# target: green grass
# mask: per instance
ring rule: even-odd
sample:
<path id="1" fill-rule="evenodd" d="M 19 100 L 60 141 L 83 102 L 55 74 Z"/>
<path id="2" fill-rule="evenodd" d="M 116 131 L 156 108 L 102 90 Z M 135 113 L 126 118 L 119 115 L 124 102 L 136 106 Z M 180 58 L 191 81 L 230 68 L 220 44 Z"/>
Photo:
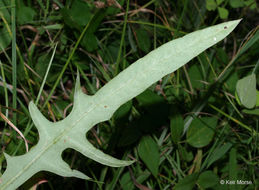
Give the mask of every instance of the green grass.
<path id="1" fill-rule="evenodd" d="M 31 120 L 28 110 L 28 101 L 35 101 L 46 117 L 52 121 L 59 121 L 69 114 L 72 107 L 75 80 L 78 69 L 80 73 L 83 89 L 88 94 L 93 94 L 112 78 L 135 61 L 162 44 L 196 30 L 228 20 L 243 18 L 239 26 L 223 41 L 204 52 L 176 72 L 165 77 L 133 100 L 123 105 L 114 115 L 110 121 L 97 124 L 86 136 L 94 146 L 115 157 L 122 159 L 129 158 L 137 161 L 133 165 L 123 168 L 111 168 L 99 164 L 70 149 L 66 150 L 61 156 L 72 167 L 92 177 L 93 181 L 85 181 L 73 178 L 65 178 L 46 172 L 40 172 L 20 188 L 28 189 L 42 180 L 47 180 L 47 183 L 40 184 L 37 189 L 101 189 L 106 190 L 121 189 L 125 190 L 142 189 L 259 189 L 259 179 L 259 122 L 257 112 L 259 104 L 249 110 L 237 100 L 236 85 L 239 80 L 254 73 L 258 90 L 258 52 L 259 44 L 258 9 L 246 1 L 240 0 L 239 8 L 230 1 L 226 1 L 209 11 L 207 1 L 200 0 L 196 1 L 160 1 L 156 0 L 146 1 L 116 0 L 120 4 L 98 4 L 104 8 L 97 7 L 96 1 L 67 0 L 37 1 L 26 0 L 16 1 L 3 0 L 0 4 L 0 111 L 21 131 L 28 141 L 30 148 L 38 142 L 38 133 Z M 0 117 L 2 151 L 0 158 L 2 174 L 7 166 L 2 152 L 14 155 L 25 154 L 24 140 Z M 251 185 L 221 185 L 218 180 L 243 180 L 252 181 Z M 217 7 L 224 8 L 228 11 L 228 18 L 222 18 Z M 200 137 L 200 147 L 190 138 Z M 146 154 L 143 146 L 153 144 Z M 160 159 L 153 164 L 149 164 L 158 154 Z M 212 137 L 198 135 L 213 133 Z M 253 98 L 251 94 L 245 98 Z M 147 160 L 144 155 L 150 155 Z"/>

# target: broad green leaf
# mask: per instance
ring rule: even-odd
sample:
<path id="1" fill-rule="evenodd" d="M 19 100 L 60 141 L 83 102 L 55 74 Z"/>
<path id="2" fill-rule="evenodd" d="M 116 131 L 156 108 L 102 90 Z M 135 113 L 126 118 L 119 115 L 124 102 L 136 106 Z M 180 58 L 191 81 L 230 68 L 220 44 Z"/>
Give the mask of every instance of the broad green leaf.
<path id="1" fill-rule="evenodd" d="M 73 4 L 72 5 L 71 9 L 67 10 L 71 20 L 76 23 L 80 25 L 80 26 L 84 26 L 85 25 L 90 21 L 91 15 L 90 9 L 87 2 L 85 1 L 79 0 L 75 0 Z"/>
<path id="2" fill-rule="evenodd" d="M 140 157 L 143 161 L 147 167 L 156 178 L 158 174 L 159 163 L 160 157 L 159 151 L 159 148 L 155 141 L 149 136 L 146 136 L 141 139 L 141 140 L 138 147 L 138 152 Z"/>
<path id="3" fill-rule="evenodd" d="M 224 47 L 220 48 L 217 48 L 217 53 L 216 51 L 217 55 L 216 56 L 220 58 L 218 58 L 219 62 L 218 64 L 221 65 L 223 64 L 221 63 L 228 64 L 230 60 L 229 61 L 229 56 L 226 52 L 224 48 L 223 50 Z M 218 59 L 213 59 L 216 60 Z"/>
<path id="4" fill-rule="evenodd" d="M 195 118 L 191 124 L 187 132 L 187 142 L 194 147 L 199 148 L 203 147 L 209 144 L 212 139 L 214 135 L 214 131 L 217 125 L 217 120 L 216 118 L 208 117 L 205 117 L 201 118 Z"/>
<path id="5" fill-rule="evenodd" d="M 7 27 L 2 27 L 4 28 L 0 29 L 0 37 L 1 35 L 0 40 L 0 50 L 7 48 L 11 42 L 11 38 L 12 39 L 10 35 L 10 34 L 6 28 Z"/>
<path id="6" fill-rule="evenodd" d="M 182 146 L 179 142 L 178 147 L 181 158 L 182 159 L 187 161 L 188 162 L 192 161 L 194 159 L 194 155 L 193 155 L 192 151 L 190 151 L 188 152 L 186 147 Z"/>
<path id="7" fill-rule="evenodd" d="M 229 91 L 232 93 L 234 93 L 236 88 L 236 84 L 238 80 L 238 76 L 237 72 L 235 72 L 231 74 L 230 77 L 227 78 L 226 83 L 228 88 L 228 92 Z"/>
<path id="8" fill-rule="evenodd" d="M 11 20 L 11 15 L 8 8 L 6 7 L 10 7 L 11 5 L 11 1 L 7 0 L 1 0 L 0 3 L 0 8 L 1 6 L 0 13 L 1 17 L 3 17 L 9 24 Z M 4 8 L 5 6 L 6 8 Z"/>
<path id="9" fill-rule="evenodd" d="M 114 112 L 123 104 L 139 94 L 164 76 L 174 71 L 185 64 L 200 53 L 226 37 L 238 24 L 241 20 L 235 20 L 197 31 L 180 38 L 167 43 L 137 61 L 111 80 L 93 96 L 85 95 L 80 88 L 79 76 L 78 74 L 74 97 L 74 105 L 72 111 L 65 119 L 55 123 L 51 122 L 44 117 L 33 102 L 30 102 L 29 109 L 32 119 L 39 133 L 39 141 L 28 153 L 18 156 L 10 156 L 5 153 L 5 157 L 7 161 L 7 167 L 1 178 L 0 189 L 8 190 L 12 190 L 16 189 L 27 180 L 36 173 L 40 171 L 48 171 L 64 177 L 75 177 L 85 179 L 90 179 L 86 175 L 76 170 L 72 170 L 67 163 L 63 161 L 61 154 L 66 148 L 71 148 L 79 152 L 85 156 L 105 165 L 116 167 L 120 167 L 128 165 L 133 161 L 122 161 L 105 154 L 93 146 L 86 138 L 86 133 L 96 124 L 110 119 Z"/>
<path id="10" fill-rule="evenodd" d="M 136 44 L 133 38 L 133 36 L 134 36 L 130 27 L 128 25 L 127 29 L 128 28 L 127 32 L 128 36 L 127 34 L 129 42 L 129 43 L 131 47 L 131 50 L 134 52 L 138 51 L 137 50 Z"/>
<path id="11" fill-rule="evenodd" d="M 8 32 L 6 24 L 4 23 L 4 19 L 9 25 L 11 18 L 10 14 L 7 8 L 3 8 L 1 9 L 0 10 L 0 20 L 2 27 L 1 25 L 0 32 L 0 50 L 1 52 L 3 48 L 4 50 L 11 42 L 11 34 Z M 0 2 L 0 8 L 3 7 L 10 6 L 11 1 L 3 0 L 1 1 Z M 11 27 L 10 25 L 9 27 Z"/>
<path id="12" fill-rule="evenodd" d="M 137 30 L 136 31 L 136 32 L 138 43 L 140 49 L 146 53 L 149 52 L 149 51 L 151 47 L 151 42 L 148 34 L 146 30 L 142 28 L 141 28 Z"/>
<path id="13" fill-rule="evenodd" d="M 217 2 L 216 4 L 215 0 L 206 0 L 206 7 L 208 11 L 216 10 L 217 6 Z"/>
<path id="14" fill-rule="evenodd" d="M 80 26 L 84 26 L 85 25 L 90 21 L 91 15 L 90 6 L 89 8 L 88 3 L 82 0 L 75 0 L 70 9 L 66 8 L 63 8 L 61 11 L 64 20 L 68 27 L 75 28 L 79 29 Z"/>
<path id="15" fill-rule="evenodd" d="M 176 185 L 174 189 L 175 190 L 193 190 L 196 182 L 199 175 L 198 173 L 194 173 L 192 174 L 187 176 L 178 183 Z"/>
<path id="16" fill-rule="evenodd" d="M 145 91 L 136 97 L 137 101 L 138 101 L 140 106 L 143 107 L 147 107 L 151 106 L 155 104 L 161 104 L 165 102 L 163 97 L 160 96 L 150 90 L 147 90 Z"/>
<path id="17" fill-rule="evenodd" d="M 251 74 L 251 75 L 245 77 L 241 79 L 237 82 L 236 89 L 238 97 L 242 105 L 249 109 L 253 108 L 256 104 L 257 95 L 256 92 L 256 78 L 255 74 Z"/>
<path id="18" fill-rule="evenodd" d="M 192 86 L 195 89 L 200 89 L 204 86 L 203 85 L 202 81 L 204 80 L 202 74 L 201 67 L 198 65 L 192 65 L 188 70 L 189 75 Z"/>
<path id="19" fill-rule="evenodd" d="M 222 4 L 221 3 L 225 2 L 223 1 L 225 0 L 216 0 L 216 2 L 218 6 Z"/>
<path id="20" fill-rule="evenodd" d="M 118 120 L 124 117 L 129 113 L 132 107 L 132 101 L 128 101 L 128 102 L 124 104 L 114 113 L 113 118 L 116 120 Z"/>
<path id="21" fill-rule="evenodd" d="M 129 172 L 126 173 L 121 177 L 120 182 L 121 186 L 123 190 L 134 190 L 134 185 L 133 183 Z"/>
<path id="22" fill-rule="evenodd" d="M 228 18 L 228 14 L 229 14 L 228 10 L 222 7 L 218 7 L 217 10 L 218 8 L 218 12 L 221 19 L 225 19 Z"/>
<path id="23" fill-rule="evenodd" d="M 30 7 L 28 7 L 23 5 L 19 7 L 18 6 L 17 13 L 17 22 L 22 25 L 23 24 L 29 23 L 32 22 L 36 14 L 36 11 Z"/>
<path id="24" fill-rule="evenodd" d="M 91 52 L 97 49 L 98 47 L 98 43 L 97 38 L 94 34 L 90 33 L 89 34 L 84 36 L 81 43 L 83 47 L 85 47 L 87 51 Z"/>
<path id="25" fill-rule="evenodd" d="M 184 121 L 181 115 L 179 114 L 175 114 L 171 119 L 170 117 L 170 122 L 171 136 L 174 143 L 178 143 L 180 140 L 183 133 L 184 125 Z"/>
<path id="26" fill-rule="evenodd" d="M 243 7 L 245 5 L 243 0 L 230 0 L 229 3 L 231 7 L 236 8 Z"/>
<path id="27" fill-rule="evenodd" d="M 245 109 L 241 111 L 245 113 L 247 114 L 256 115 L 258 115 L 259 117 L 259 109 L 247 110 L 249 109 Z"/>
<path id="28" fill-rule="evenodd" d="M 202 189 L 206 189 L 214 186 L 219 183 L 219 179 L 217 175 L 211 171 L 206 171 L 200 174 L 198 179 L 197 182 Z"/>
<path id="29" fill-rule="evenodd" d="M 207 168 L 213 163 L 225 155 L 227 152 L 232 146 L 232 144 L 231 143 L 227 143 L 222 146 L 214 150 L 214 151 L 209 158 Z"/>
<path id="30" fill-rule="evenodd" d="M 98 47 L 98 42 L 97 38 L 94 34 L 101 22 L 105 16 L 106 12 L 101 9 L 96 12 L 95 13 L 89 24 L 85 34 L 81 42 L 81 45 L 86 48 L 87 51 L 93 51 L 97 49 Z"/>

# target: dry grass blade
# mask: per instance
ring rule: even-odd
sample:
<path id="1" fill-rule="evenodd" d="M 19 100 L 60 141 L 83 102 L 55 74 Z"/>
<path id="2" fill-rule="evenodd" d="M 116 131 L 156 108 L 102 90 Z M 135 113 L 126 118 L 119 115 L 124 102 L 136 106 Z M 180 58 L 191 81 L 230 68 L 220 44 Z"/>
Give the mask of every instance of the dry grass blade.
<path id="1" fill-rule="evenodd" d="M 0 117 L 10 125 L 23 139 L 25 143 L 26 151 L 27 153 L 28 151 L 28 144 L 26 139 L 22 133 L 9 119 L 3 114 L 2 113 L 0 110 Z"/>

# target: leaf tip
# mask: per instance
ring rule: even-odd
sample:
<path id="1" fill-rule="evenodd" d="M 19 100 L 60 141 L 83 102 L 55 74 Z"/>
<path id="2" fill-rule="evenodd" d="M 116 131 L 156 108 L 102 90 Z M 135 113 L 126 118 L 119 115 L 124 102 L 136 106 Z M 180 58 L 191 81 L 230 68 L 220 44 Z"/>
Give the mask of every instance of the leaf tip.
<path id="1" fill-rule="evenodd" d="M 116 167 L 123 167 L 128 166 L 134 163 L 136 161 L 132 160 L 130 161 L 122 160 L 121 159 L 120 164 L 116 165 L 113 166 Z"/>
<path id="2" fill-rule="evenodd" d="M 29 106 L 29 112 L 32 113 L 36 110 L 34 109 L 38 109 L 37 108 L 33 101 L 30 101 L 29 104 L 28 108 Z"/>
<path id="3" fill-rule="evenodd" d="M 231 31 L 235 29 L 238 24 L 242 21 L 242 17 L 241 19 L 233 20 L 225 23 L 227 24 L 224 25 L 224 29 L 228 29 L 229 27 L 230 31 Z"/>
<path id="4" fill-rule="evenodd" d="M 6 160 L 11 158 L 12 157 L 8 154 L 4 152 L 4 154 L 3 152 L 5 159 L 6 157 Z"/>
<path id="5" fill-rule="evenodd" d="M 80 75 L 78 69 L 77 71 L 77 75 L 75 89 L 76 91 L 80 90 L 81 86 L 80 81 Z"/>
<path id="6" fill-rule="evenodd" d="M 8 154 L 4 152 L 5 153 L 3 153 L 7 163 L 7 167 L 10 163 L 12 158 L 13 157 Z"/>
<path id="7" fill-rule="evenodd" d="M 44 131 L 45 131 L 47 125 L 48 126 L 52 124 L 52 122 L 51 122 L 46 118 L 45 117 L 40 111 L 37 106 L 32 102 L 34 101 L 30 101 L 29 106 L 29 112 L 34 123 L 36 127 L 39 131 L 40 133 Z"/>
<path id="8" fill-rule="evenodd" d="M 81 172 L 77 170 L 72 170 L 73 176 L 74 177 L 75 177 L 86 180 L 90 180 L 93 179 L 89 177 Z"/>

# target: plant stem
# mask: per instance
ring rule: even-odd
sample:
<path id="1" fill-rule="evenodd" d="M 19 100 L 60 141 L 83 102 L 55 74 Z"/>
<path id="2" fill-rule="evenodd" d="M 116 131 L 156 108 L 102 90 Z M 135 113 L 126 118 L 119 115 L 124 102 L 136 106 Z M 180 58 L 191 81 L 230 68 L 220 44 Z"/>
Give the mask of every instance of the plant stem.
<path id="1" fill-rule="evenodd" d="M 16 22 L 15 18 L 16 20 L 15 0 L 11 0 L 11 18 L 12 26 L 11 24 L 12 34 L 12 77 L 13 95 L 13 109 L 15 110 L 17 107 L 17 100 L 16 102 L 17 94 L 16 90 L 17 84 L 16 78 L 17 76 L 17 71 L 16 54 Z M 14 110 L 13 115 L 13 124 L 16 125 L 16 113 Z"/>
<path id="2" fill-rule="evenodd" d="M 128 17 L 129 4 L 129 0 L 127 2 L 126 14 L 125 12 L 124 22 L 122 34 L 121 39 L 120 46 L 116 62 L 115 75 L 116 76 L 119 72 L 119 66 L 122 50 L 122 46 L 123 48 L 124 41 L 126 30 L 127 23 Z"/>

